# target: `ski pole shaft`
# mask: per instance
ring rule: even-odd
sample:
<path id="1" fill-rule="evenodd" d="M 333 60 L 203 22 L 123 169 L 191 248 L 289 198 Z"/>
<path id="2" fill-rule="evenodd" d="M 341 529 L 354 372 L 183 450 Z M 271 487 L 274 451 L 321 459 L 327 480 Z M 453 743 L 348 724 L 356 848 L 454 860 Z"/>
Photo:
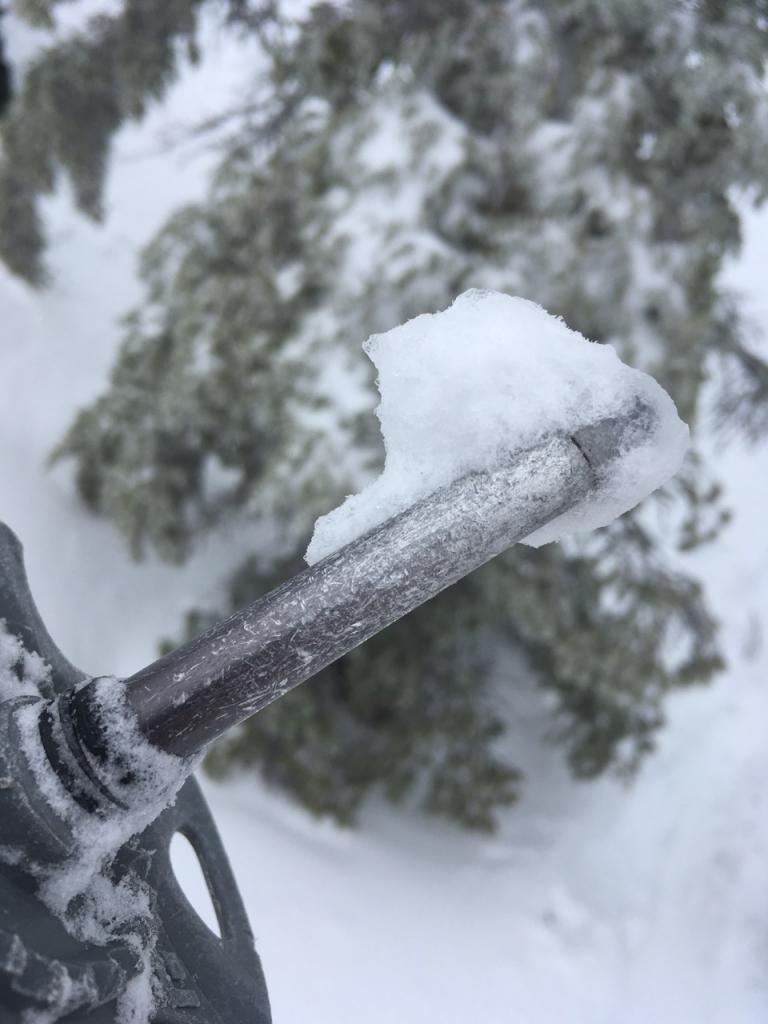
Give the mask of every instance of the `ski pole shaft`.
<path id="1" fill-rule="evenodd" d="M 145 736 L 162 750 L 182 756 L 193 754 L 445 588 L 576 504 L 595 486 L 592 468 L 582 449 L 570 438 L 557 438 L 520 455 L 492 471 L 471 473 L 425 498 L 356 541 L 301 573 L 197 638 L 140 671 L 126 680 L 127 696 Z"/>

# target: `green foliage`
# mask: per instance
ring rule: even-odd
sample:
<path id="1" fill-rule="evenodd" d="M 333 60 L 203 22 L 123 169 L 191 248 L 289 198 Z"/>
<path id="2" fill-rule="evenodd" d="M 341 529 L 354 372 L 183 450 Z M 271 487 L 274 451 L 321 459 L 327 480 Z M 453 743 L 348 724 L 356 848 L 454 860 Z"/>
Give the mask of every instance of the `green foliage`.
<path id="1" fill-rule="evenodd" d="M 78 208 L 97 220 L 102 214 L 102 193 L 111 139 L 124 120 L 142 117 L 149 102 L 158 100 L 177 75 L 178 43 L 193 40 L 201 0 L 125 0 L 121 12 L 113 16 L 100 15 L 91 19 L 86 30 L 42 51 L 26 72 L 21 90 L 2 129 L 2 154 L 0 158 L 0 228 L 0 257 L 18 274 L 33 283 L 41 283 L 45 276 L 42 261 L 43 235 L 37 209 L 38 196 L 52 191 L 61 171 L 69 178 Z M 20 11 L 35 24 L 52 25 L 55 3 L 37 0 L 26 0 Z"/>
<path id="2" fill-rule="evenodd" d="M 79 492 L 92 509 L 115 520 L 138 555 L 151 546 L 168 560 L 184 560 L 206 529 L 230 521 L 251 532 L 254 553 L 233 580 L 225 606 L 195 612 L 188 632 L 247 602 L 296 568 L 315 517 L 366 481 L 380 462 L 370 370 L 359 349 L 362 338 L 419 312 L 443 307 L 466 286 L 491 287 L 528 296 L 661 379 L 687 419 L 695 419 L 703 385 L 718 360 L 730 368 L 723 400 L 738 428 L 750 430 L 764 418 L 766 369 L 749 348 L 736 311 L 716 283 L 723 257 L 739 245 L 739 221 L 730 199 L 737 186 L 765 192 L 768 171 L 768 101 L 761 81 L 768 47 L 768 13 L 763 3 L 570 0 L 555 5 L 539 0 L 351 0 L 345 5 L 317 3 L 298 30 L 269 36 L 273 97 L 258 119 L 242 118 L 204 201 L 177 212 L 146 250 L 141 268 L 146 300 L 126 319 L 124 343 L 106 392 L 78 416 L 56 455 L 75 459 Z M 491 827 L 496 809 L 514 800 L 521 778 L 504 751 L 504 693 L 525 675 L 549 694 L 553 732 L 577 777 L 635 770 L 663 720 L 663 698 L 672 688 L 707 679 L 720 665 L 714 626 L 697 583 L 675 571 L 663 550 L 692 547 L 714 537 L 727 516 L 699 456 L 659 499 L 590 539 L 533 551 L 520 546 L 416 612 L 250 722 L 211 753 L 211 769 L 253 764 L 316 811 L 350 821 L 367 793 L 376 787 L 394 801 L 414 793 L 425 809 L 477 828 Z M 114 89 L 111 74 L 93 72 L 99 115 L 88 131 L 88 169 L 44 130 L 50 79 L 32 67 L 21 106 L 30 116 L 11 120 L 6 154 L 25 153 L 26 216 L 61 166 L 74 178 L 82 207 L 97 213 L 109 137 L 116 124 L 162 90 L 174 74 L 173 52 L 138 31 L 132 42 L 137 67 L 145 46 L 156 73 L 131 89 Z M 102 34 L 74 53 L 64 45 L 45 56 L 46 76 L 59 66 L 61 80 L 111 51 Z M 165 40 L 192 33 L 192 4 L 166 16 Z M 79 101 L 76 89 L 70 107 L 57 109 L 63 137 Z"/>
<path id="3" fill-rule="evenodd" d="M 52 28 L 54 24 L 54 17 L 53 8 L 58 0 L 14 0 L 13 5 L 14 12 L 24 19 L 31 25 L 43 28 Z"/>

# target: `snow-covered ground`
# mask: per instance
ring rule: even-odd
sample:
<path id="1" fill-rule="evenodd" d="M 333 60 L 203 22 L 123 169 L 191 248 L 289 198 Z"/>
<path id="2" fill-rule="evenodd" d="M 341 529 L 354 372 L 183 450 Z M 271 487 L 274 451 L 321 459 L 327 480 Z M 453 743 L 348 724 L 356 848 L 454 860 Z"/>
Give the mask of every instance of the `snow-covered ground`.
<path id="1" fill-rule="evenodd" d="M 358 831 L 345 831 L 313 819 L 250 777 L 225 785 L 205 784 L 246 899 L 268 979 L 276 1024 L 461 1024 L 706 1024 L 763 1024 L 768 1016 L 768 651 L 763 641 L 768 595 L 768 450 L 732 448 L 714 454 L 736 516 L 720 544 L 691 558 L 722 617 L 729 667 L 713 685 L 674 696 L 658 751 L 629 790 L 610 780 L 579 786 L 568 779 L 558 753 L 539 742 L 528 702 L 513 742 L 530 775 L 523 803 L 506 814 L 498 836 L 481 838 L 379 806 L 368 807 Z M 183 569 L 131 562 L 111 527 L 82 511 L 66 468 L 46 469 L 45 459 L 77 408 L 102 389 L 119 334 L 114 320 L 141 295 L 133 275 L 135 250 L 174 204 L 201 192 L 210 153 L 164 149 L 157 141 L 193 108 L 199 118 L 234 90 L 251 56 L 222 36 L 201 68 L 187 75 L 161 113 L 121 134 L 115 154 L 106 225 L 98 229 L 73 215 L 64 194 L 48 202 L 53 286 L 38 296 L 0 272 L 0 516 L 23 538 L 33 592 L 48 626 L 66 654 L 86 671 L 128 673 L 154 657 L 156 638 L 176 629 L 182 610 L 206 597 L 247 545 L 247 538 L 216 537 Z M 768 306 L 761 290 L 768 259 L 768 213 L 749 219 L 744 256 L 728 270 L 730 281 L 748 290 L 754 313 L 768 327 Z M 202 904 L 201 885 L 186 858 L 179 867 L 191 895 Z"/>

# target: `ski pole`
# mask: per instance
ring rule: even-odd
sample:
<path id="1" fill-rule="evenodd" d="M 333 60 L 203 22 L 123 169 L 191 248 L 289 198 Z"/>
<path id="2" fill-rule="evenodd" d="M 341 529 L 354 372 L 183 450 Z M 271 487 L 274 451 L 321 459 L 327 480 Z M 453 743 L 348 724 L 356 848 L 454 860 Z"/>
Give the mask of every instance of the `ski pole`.
<path id="1" fill-rule="evenodd" d="M 618 457 L 631 431 L 633 440 L 652 426 L 652 412 L 640 403 L 624 415 L 606 419 L 567 437 L 556 437 L 489 470 L 467 474 L 318 563 L 306 569 L 251 605 L 125 680 L 125 694 L 145 738 L 161 750 L 183 757 L 198 754 L 212 741 L 496 555 L 584 500 Z M 70 695 L 72 720 L 88 745 L 93 716 L 91 690 L 87 686 Z"/>
<path id="2" fill-rule="evenodd" d="M 611 476 L 615 460 L 654 429 L 655 413 L 639 403 L 625 412 L 501 461 L 494 469 L 470 473 L 418 502 L 203 634 L 124 681 L 87 678 L 66 661 L 49 638 L 26 587 L 18 542 L 0 526 L 0 620 L 52 669 L 39 695 L 22 694 L 0 701 L 0 989 L 0 1023 L 19 1024 L 29 1013 L 106 1024 L 115 1020 L 115 1001 L 125 998 L 130 985 L 151 985 L 159 1014 L 182 1007 L 190 1024 L 211 1024 L 210 1005 L 224 1024 L 269 1024 L 269 1002 L 246 916 L 214 826 L 193 778 L 184 782 L 210 742 L 477 567 L 591 497 Z M 126 885 L 144 900 L 143 917 L 120 930 L 112 927 L 108 943 L 93 938 L 91 926 L 71 933 L 62 927 L 63 907 L 36 898 L 36 885 L 76 883 L 75 913 L 85 891 L 105 903 L 100 912 L 107 924 L 120 908 Z M 170 860 L 170 841 L 179 831 L 190 838 L 200 859 L 220 923 L 221 940 L 205 929 L 177 887 Z"/>

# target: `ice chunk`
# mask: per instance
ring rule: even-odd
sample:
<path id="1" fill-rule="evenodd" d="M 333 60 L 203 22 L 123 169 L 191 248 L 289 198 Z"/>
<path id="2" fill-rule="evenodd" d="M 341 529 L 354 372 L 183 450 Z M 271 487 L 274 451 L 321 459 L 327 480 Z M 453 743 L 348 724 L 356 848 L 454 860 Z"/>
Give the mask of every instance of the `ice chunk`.
<path id="1" fill-rule="evenodd" d="M 652 377 L 621 362 L 612 346 L 591 342 L 531 301 L 495 292 L 472 290 L 461 295 L 443 312 L 421 315 L 388 332 L 370 337 L 363 347 L 377 368 L 381 401 L 377 410 L 386 449 L 385 470 L 372 484 L 318 521 L 305 558 L 311 565 L 434 491 L 471 471 L 489 469 L 511 454 L 534 447 L 553 435 L 570 436 L 599 421 L 622 415 L 636 406 L 653 412 L 643 432 L 637 432 L 605 470 L 597 472 L 595 488 L 583 502 L 526 538 L 525 542 L 537 547 L 569 533 L 602 527 L 637 503 L 676 473 L 689 444 L 688 428 L 678 417 L 673 401 Z"/>

